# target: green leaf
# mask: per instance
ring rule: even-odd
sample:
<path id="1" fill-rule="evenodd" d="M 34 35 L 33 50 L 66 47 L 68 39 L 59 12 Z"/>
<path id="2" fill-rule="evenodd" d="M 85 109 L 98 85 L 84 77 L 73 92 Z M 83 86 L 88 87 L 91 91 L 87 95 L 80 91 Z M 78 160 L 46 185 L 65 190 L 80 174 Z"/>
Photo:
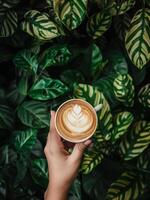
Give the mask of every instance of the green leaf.
<path id="1" fill-rule="evenodd" d="M 6 8 L 11 8 L 17 5 L 20 1 L 21 0 L 6 0 L 4 1 L 0 1 L 0 6 L 4 6 Z"/>
<path id="2" fill-rule="evenodd" d="M 51 47 L 45 50 L 42 55 L 41 58 L 40 64 L 42 68 L 46 68 L 51 66 L 54 65 L 63 65 L 67 64 L 70 60 L 71 59 L 71 55 L 72 55 L 69 49 L 66 45 L 61 45 L 57 46 Z"/>
<path id="3" fill-rule="evenodd" d="M 121 15 L 125 13 L 132 8 L 135 4 L 135 0 L 122 0 L 124 1 L 120 1 L 114 2 L 112 6 L 109 10 L 109 12 L 110 12 L 112 16 L 117 15 Z"/>
<path id="4" fill-rule="evenodd" d="M 48 100 L 56 98 L 62 95 L 68 91 L 68 87 L 63 84 L 60 80 L 56 80 L 49 78 L 44 77 L 44 78 L 38 81 L 34 84 L 33 85 L 30 90 L 29 93 L 28 93 L 31 98 L 39 100 Z"/>
<path id="5" fill-rule="evenodd" d="M 43 187 L 43 188 L 47 188 L 46 187 L 48 183 L 48 170 L 47 163 L 46 159 L 42 159 L 43 158 L 39 159 L 36 159 L 32 161 L 31 173 L 32 177 L 36 184 L 37 184 Z"/>
<path id="6" fill-rule="evenodd" d="M 10 87 L 7 93 L 7 99 L 10 104 L 16 106 L 22 102 L 24 100 L 25 96 L 20 93 L 17 86 L 16 87 L 16 83 L 11 83 Z"/>
<path id="7" fill-rule="evenodd" d="M 81 171 L 83 174 L 87 174 L 91 172 L 97 165 L 101 163 L 104 157 L 103 154 L 102 155 L 99 151 L 95 150 L 93 150 L 87 153 L 84 153 L 83 160 L 81 164 Z"/>
<path id="8" fill-rule="evenodd" d="M 28 71 L 32 71 L 30 72 L 36 73 L 37 71 L 38 66 L 38 62 L 37 55 L 33 54 L 30 50 L 21 50 L 23 51 L 19 51 L 16 55 L 13 61 L 16 67 L 20 69 L 21 69 Z"/>
<path id="9" fill-rule="evenodd" d="M 76 178 L 72 185 L 71 186 L 70 190 L 69 191 L 69 196 L 68 200 L 82 200 L 81 197 L 81 182 Z"/>
<path id="10" fill-rule="evenodd" d="M 58 0 L 54 0 L 53 2 L 54 6 L 54 10 L 57 15 L 63 24 L 70 30 L 77 28 L 82 22 L 85 17 L 87 10 L 87 0 L 79 0 L 81 1 L 71 0 L 72 1 L 64 0 L 60 1 Z"/>
<path id="11" fill-rule="evenodd" d="M 85 79 L 81 72 L 77 70 L 71 69 L 67 69 L 69 70 L 64 70 L 60 76 L 61 80 L 70 87 L 75 83 L 84 82 L 85 80 Z"/>
<path id="12" fill-rule="evenodd" d="M 112 115 L 110 109 L 110 107 L 106 99 L 103 94 L 104 93 L 99 92 L 95 87 L 85 84 L 77 84 L 79 85 L 75 85 L 74 90 L 74 94 L 75 98 L 80 98 L 87 101 L 88 102 L 95 107 L 96 106 L 100 104 L 101 104 L 101 109 L 97 113 L 99 123 L 99 127 L 101 131 L 101 132 L 108 140 L 110 133 L 111 135 L 112 126 L 113 128 L 112 121 Z"/>
<path id="13" fill-rule="evenodd" d="M 125 41 L 125 37 L 128 30 L 130 26 L 131 19 L 130 18 L 128 14 L 127 16 L 126 12 L 124 15 L 120 15 L 115 17 L 113 21 L 114 23 L 114 25 L 115 31 L 118 36 L 120 40 L 124 42 Z"/>
<path id="14" fill-rule="evenodd" d="M 141 88 L 138 94 L 138 99 L 141 104 L 146 108 L 150 108 L 150 84 L 147 84 Z"/>
<path id="15" fill-rule="evenodd" d="M 123 75 L 119 74 L 115 79 L 113 83 L 114 91 L 115 96 L 117 100 L 127 106 L 133 106 L 134 102 L 135 89 L 133 83 L 132 77 L 128 74 Z"/>
<path id="16" fill-rule="evenodd" d="M 0 105 L 0 129 L 12 129 L 14 124 L 14 117 L 12 111 L 12 110 L 9 106 L 5 105 Z"/>
<path id="17" fill-rule="evenodd" d="M 40 12 L 35 10 L 31 10 L 27 12 L 24 17 L 25 19 L 22 23 L 22 30 L 26 32 L 30 35 L 37 38 L 37 39 L 42 40 L 49 40 L 59 36 L 60 34 L 57 26 L 54 22 L 49 19 L 48 15 L 44 13 L 40 13 Z"/>
<path id="18" fill-rule="evenodd" d="M 150 10 L 145 8 L 145 9 L 138 10 L 137 12 L 132 19 L 130 27 L 126 35 L 125 44 L 126 42 L 126 47 L 128 54 L 130 58 L 133 63 L 137 68 L 142 69 L 145 65 L 147 63 L 150 61 L 150 28 L 149 24 L 150 18 Z"/>
<path id="19" fill-rule="evenodd" d="M 126 171 L 128 172 L 123 172 L 119 178 L 111 184 L 110 188 L 109 188 L 107 193 L 106 200 L 137 200 L 140 195 L 144 192 L 144 186 L 143 182 L 139 179 L 139 176 L 135 173 L 131 171 Z"/>
<path id="20" fill-rule="evenodd" d="M 104 65 L 103 60 L 102 53 L 99 47 L 95 44 L 93 44 L 92 47 L 92 55 L 90 69 L 91 67 L 91 73 L 92 77 L 94 77 L 98 75 L 103 69 Z"/>
<path id="21" fill-rule="evenodd" d="M 26 101 L 21 104 L 18 108 L 18 113 L 17 111 L 18 116 L 22 123 L 30 127 L 37 128 L 42 128 L 49 127 L 49 114 L 48 109 L 45 103 L 42 103 L 37 101 L 33 101 L 29 100 L 31 101 Z"/>
<path id="22" fill-rule="evenodd" d="M 99 104 L 100 104 L 100 95 L 101 95 L 99 91 L 94 87 L 90 85 L 84 84 L 75 84 L 74 87 L 74 97 L 76 98 L 80 98 L 88 102 L 93 106 L 95 107 L 96 106 Z"/>
<path id="23" fill-rule="evenodd" d="M 18 89 L 19 93 L 25 96 L 27 95 L 28 87 L 28 76 L 25 72 L 25 75 L 24 73 L 20 80 L 18 84 Z"/>
<path id="24" fill-rule="evenodd" d="M 137 168 L 139 169 L 143 169 L 147 170 L 150 169 L 150 155 L 148 151 L 145 151 L 141 154 L 140 155 L 137 159 Z"/>
<path id="25" fill-rule="evenodd" d="M 132 130 L 126 134 L 124 138 L 121 140 L 120 145 L 120 153 L 121 153 L 124 160 L 128 160 L 132 159 L 140 154 L 147 148 L 150 143 L 150 123 L 146 121 L 137 121 L 132 128 Z"/>
<path id="26" fill-rule="evenodd" d="M 20 152 L 27 152 L 31 150 L 36 141 L 37 131 L 36 129 L 30 129 L 32 128 L 22 131 L 15 131 L 15 136 L 16 134 L 14 141 L 15 139 L 14 144 L 14 145 L 17 151 Z"/>
<path id="27" fill-rule="evenodd" d="M 15 11 L 11 10 L 5 10 L 5 7 L 3 10 L 1 7 L 0 12 L 0 37 L 8 37 L 14 34 L 15 30 L 16 30 L 18 21 L 17 14 Z"/>
<path id="28" fill-rule="evenodd" d="M 114 127 L 113 129 L 111 138 L 113 142 L 114 141 L 117 140 L 128 131 L 128 129 L 133 121 L 133 119 L 134 119 L 132 114 L 131 112 L 123 111 L 124 112 L 119 112 L 114 118 Z"/>
<path id="29" fill-rule="evenodd" d="M 89 20 L 87 24 L 87 32 L 89 35 L 90 36 L 94 39 L 97 39 L 98 38 L 106 32 L 109 28 L 110 27 L 112 18 L 111 17 L 107 11 L 107 13 L 99 12 L 99 13 L 92 15 Z"/>

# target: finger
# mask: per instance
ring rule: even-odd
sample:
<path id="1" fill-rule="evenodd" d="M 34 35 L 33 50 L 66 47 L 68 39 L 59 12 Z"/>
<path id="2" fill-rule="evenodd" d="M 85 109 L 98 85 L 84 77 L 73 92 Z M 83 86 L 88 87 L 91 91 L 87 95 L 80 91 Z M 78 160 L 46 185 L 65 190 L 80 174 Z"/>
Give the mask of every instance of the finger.
<path id="1" fill-rule="evenodd" d="M 81 143 L 75 144 L 73 151 L 71 155 L 72 159 L 77 160 L 81 160 L 83 154 L 85 149 L 92 143 L 92 140 L 88 140 L 86 141 Z"/>
<path id="2" fill-rule="evenodd" d="M 53 111 L 51 111 L 51 117 L 50 126 L 50 130 L 48 136 L 49 143 L 54 151 L 56 152 L 56 151 L 60 150 L 60 148 L 64 147 L 62 142 L 61 139 L 61 138 L 57 132 L 57 130 L 56 130 L 54 121 L 55 119 L 55 112 Z"/>

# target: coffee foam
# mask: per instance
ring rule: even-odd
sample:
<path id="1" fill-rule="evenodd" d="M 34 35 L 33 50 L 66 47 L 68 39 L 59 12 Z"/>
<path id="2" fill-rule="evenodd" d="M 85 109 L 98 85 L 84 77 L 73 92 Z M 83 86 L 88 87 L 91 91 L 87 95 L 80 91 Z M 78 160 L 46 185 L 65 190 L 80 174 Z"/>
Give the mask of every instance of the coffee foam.
<path id="1" fill-rule="evenodd" d="M 94 132 L 97 122 L 96 114 L 94 110 L 91 105 L 84 102 L 85 101 L 75 99 L 75 100 L 68 102 L 61 107 L 60 108 L 58 113 L 57 114 L 56 120 L 57 128 L 60 134 L 66 139 L 73 141 L 81 140 L 89 136 L 90 136 L 90 134 Z"/>

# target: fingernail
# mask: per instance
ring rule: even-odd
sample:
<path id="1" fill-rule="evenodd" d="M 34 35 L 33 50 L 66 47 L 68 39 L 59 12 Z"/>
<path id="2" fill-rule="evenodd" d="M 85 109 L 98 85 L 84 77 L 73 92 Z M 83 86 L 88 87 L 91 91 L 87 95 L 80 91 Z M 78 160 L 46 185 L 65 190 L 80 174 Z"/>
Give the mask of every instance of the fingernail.
<path id="1" fill-rule="evenodd" d="M 93 142 L 92 141 L 91 139 L 88 140 L 83 143 L 88 146 L 89 145 Z"/>

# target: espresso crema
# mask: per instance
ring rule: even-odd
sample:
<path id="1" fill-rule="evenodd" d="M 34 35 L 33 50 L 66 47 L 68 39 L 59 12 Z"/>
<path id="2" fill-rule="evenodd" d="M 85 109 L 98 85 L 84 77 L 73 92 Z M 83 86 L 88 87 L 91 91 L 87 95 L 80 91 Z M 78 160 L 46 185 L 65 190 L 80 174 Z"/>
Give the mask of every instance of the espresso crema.
<path id="1" fill-rule="evenodd" d="M 80 141 L 85 139 L 86 138 L 91 136 L 95 130 L 97 125 L 97 118 L 96 113 L 93 107 L 88 103 L 82 100 L 78 99 L 72 99 L 74 100 L 70 100 L 60 106 L 56 114 L 55 122 L 57 130 L 62 137 L 67 140 L 74 142 Z"/>

